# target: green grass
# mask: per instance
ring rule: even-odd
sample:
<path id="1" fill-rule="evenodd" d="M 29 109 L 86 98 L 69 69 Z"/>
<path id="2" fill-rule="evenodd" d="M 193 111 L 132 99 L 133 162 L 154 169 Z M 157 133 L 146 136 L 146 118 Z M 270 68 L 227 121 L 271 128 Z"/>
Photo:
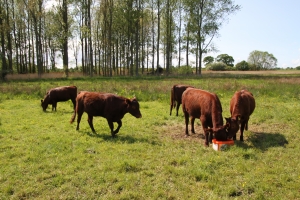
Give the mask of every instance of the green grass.
<path id="1" fill-rule="evenodd" d="M 299 165 L 300 121 L 300 91 L 299 87 L 300 77 L 279 75 L 271 76 L 216 75 L 214 76 L 192 77 L 150 78 L 146 77 L 134 78 L 89 78 L 20 81 L 11 81 L 0 85 L 0 199 L 299 199 L 300 171 Z M 235 145 L 225 151 L 217 152 L 210 148 L 204 147 L 201 124 L 197 119 L 196 134 L 188 138 L 184 137 L 184 121 L 181 108 L 178 117 L 169 115 L 169 98 L 171 86 L 177 83 L 185 83 L 217 93 L 220 98 L 223 109 L 223 117 L 229 117 L 229 101 L 235 91 L 242 88 L 247 88 L 254 94 L 256 101 L 256 108 L 249 121 L 249 130 L 245 132 L 245 142 L 236 141 Z M 40 105 L 40 100 L 50 87 L 75 84 L 81 90 L 112 92 L 128 97 L 137 96 L 140 102 L 142 116 L 139 120 L 128 114 L 123 118 L 123 125 L 116 138 L 112 138 L 105 118 L 94 118 L 94 126 L 97 134 L 92 133 L 87 122 L 87 114 L 83 115 L 79 131 L 75 131 L 77 123 L 69 124 L 72 113 L 72 105 L 70 101 L 57 104 L 57 112 L 51 112 L 51 106 L 44 113 Z"/>

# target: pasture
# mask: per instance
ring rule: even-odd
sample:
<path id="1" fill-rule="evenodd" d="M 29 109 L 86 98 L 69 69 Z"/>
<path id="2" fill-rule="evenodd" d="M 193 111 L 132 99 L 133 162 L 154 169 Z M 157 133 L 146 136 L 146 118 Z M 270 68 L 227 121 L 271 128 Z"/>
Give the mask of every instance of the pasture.
<path id="1" fill-rule="evenodd" d="M 69 78 L 33 80 L 12 80 L 0 84 L 0 199 L 300 199 L 300 170 L 299 166 L 300 138 L 300 74 L 205 74 L 200 77 L 157 77 Z M 223 117 L 229 117 L 229 102 L 236 90 L 247 89 L 253 93 L 256 101 L 256 108 L 249 121 L 249 130 L 244 132 L 244 142 L 236 141 L 235 145 L 225 151 L 217 152 L 213 150 L 211 144 L 208 148 L 204 146 L 204 136 L 199 120 L 194 121 L 196 134 L 186 138 L 183 113 L 180 106 L 179 117 L 175 117 L 175 110 L 170 117 L 170 90 L 173 84 L 188 84 L 215 93 L 219 96 L 223 109 Z M 97 134 L 93 134 L 88 124 L 86 112 L 84 113 L 80 125 L 80 130 L 76 131 L 76 123 L 69 124 L 73 111 L 71 101 L 58 103 L 56 112 L 49 106 L 46 112 L 42 111 L 40 101 L 48 89 L 64 85 L 76 85 L 79 91 L 83 90 L 115 93 L 128 98 L 136 96 L 139 101 L 142 118 L 138 119 L 128 114 L 122 119 L 123 125 L 115 139 L 111 137 L 107 122 L 104 118 L 94 117 L 94 126 Z"/>

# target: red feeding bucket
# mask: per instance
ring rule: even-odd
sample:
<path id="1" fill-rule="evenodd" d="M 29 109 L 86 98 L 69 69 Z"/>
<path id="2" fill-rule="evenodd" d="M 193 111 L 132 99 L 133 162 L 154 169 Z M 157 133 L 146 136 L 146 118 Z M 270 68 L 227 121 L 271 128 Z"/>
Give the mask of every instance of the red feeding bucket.
<path id="1" fill-rule="evenodd" d="M 227 149 L 231 146 L 234 145 L 234 141 L 232 140 L 222 141 L 218 141 L 215 139 L 212 140 L 212 145 L 213 149 L 217 151 L 221 151 Z"/>

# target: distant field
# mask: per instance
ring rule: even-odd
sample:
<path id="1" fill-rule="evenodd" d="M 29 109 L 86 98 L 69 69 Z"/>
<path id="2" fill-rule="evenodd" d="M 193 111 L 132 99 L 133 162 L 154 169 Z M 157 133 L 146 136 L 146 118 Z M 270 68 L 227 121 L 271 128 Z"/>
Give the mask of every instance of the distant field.
<path id="1" fill-rule="evenodd" d="M 281 75 L 295 74 L 299 74 L 300 76 L 300 70 L 277 70 L 257 71 L 221 71 L 223 72 L 217 71 L 210 71 L 202 70 L 202 74 L 204 75 L 211 74 L 241 74 L 248 75 L 246 74 L 255 75 L 276 75 L 283 74 Z M 38 74 L 8 74 L 6 78 L 8 79 L 6 80 L 21 80 L 32 79 L 36 79 L 38 78 Z M 64 78 L 65 76 L 63 72 L 52 72 L 50 73 L 45 73 L 41 75 L 41 78 L 45 79 L 58 78 Z M 74 78 L 83 77 L 83 74 L 79 72 L 70 72 L 69 75 L 70 78 Z"/>
<path id="2" fill-rule="evenodd" d="M 114 77 L 110 78 L 100 77 L 89 78 L 85 77 L 30 79 L 13 80 L 8 77 L 8 81 L 0 83 L 0 199 L 273 199 L 300 199 L 300 170 L 299 166 L 300 122 L 300 74 L 293 71 L 289 73 L 266 73 L 262 74 L 234 73 L 209 73 L 203 72 L 202 76 L 183 77 L 179 76 L 175 77 Z M 196 120 L 196 134 L 184 138 L 184 120 L 181 108 L 178 117 L 169 115 L 169 103 L 171 85 L 179 83 L 187 84 L 216 93 L 220 98 L 223 109 L 223 117 L 229 117 L 229 102 L 235 91 L 241 89 L 248 89 L 253 93 L 256 100 L 256 108 L 249 122 L 249 130 L 245 132 L 244 142 L 236 141 L 234 146 L 225 151 L 217 152 L 210 147 L 205 147 L 203 133 L 199 120 Z M 106 120 L 102 118 L 94 118 L 94 126 L 97 134 L 92 133 L 87 122 L 87 114 L 83 115 L 80 126 L 80 130 L 76 131 L 76 123 L 69 124 L 72 113 L 72 102 L 58 103 L 56 112 L 51 112 L 51 106 L 44 113 L 39 102 L 49 88 L 62 85 L 76 85 L 79 90 L 110 92 L 127 97 L 137 96 L 143 117 L 139 120 L 128 114 L 123 118 L 123 125 L 116 138 L 112 138 Z"/>

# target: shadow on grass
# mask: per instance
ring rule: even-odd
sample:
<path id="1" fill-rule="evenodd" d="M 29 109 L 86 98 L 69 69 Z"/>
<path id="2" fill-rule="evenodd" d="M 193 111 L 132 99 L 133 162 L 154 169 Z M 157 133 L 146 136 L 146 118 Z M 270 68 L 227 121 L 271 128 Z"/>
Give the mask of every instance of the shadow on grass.
<path id="1" fill-rule="evenodd" d="M 128 135 L 123 135 L 118 133 L 115 137 L 112 137 L 110 133 L 106 133 L 100 134 L 98 133 L 86 132 L 87 135 L 91 137 L 100 138 L 106 141 L 114 143 L 130 143 L 128 144 L 135 143 L 148 143 L 152 145 L 159 145 L 159 142 L 155 140 L 152 139 L 150 140 L 146 138 L 136 137 Z"/>
<path id="2" fill-rule="evenodd" d="M 243 148 L 249 148 L 254 147 L 261 150 L 261 151 L 265 151 L 272 147 L 285 147 L 286 144 L 288 144 L 288 142 L 285 137 L 285 136 L 279 133 L 266 133 L 256 132 L 252 132 L 252 133 L 246 140 L 248 141 L 245 142 L 236 141 L 236 145 Z M 246 142 L 250 142 L 250 144 Z"/>

